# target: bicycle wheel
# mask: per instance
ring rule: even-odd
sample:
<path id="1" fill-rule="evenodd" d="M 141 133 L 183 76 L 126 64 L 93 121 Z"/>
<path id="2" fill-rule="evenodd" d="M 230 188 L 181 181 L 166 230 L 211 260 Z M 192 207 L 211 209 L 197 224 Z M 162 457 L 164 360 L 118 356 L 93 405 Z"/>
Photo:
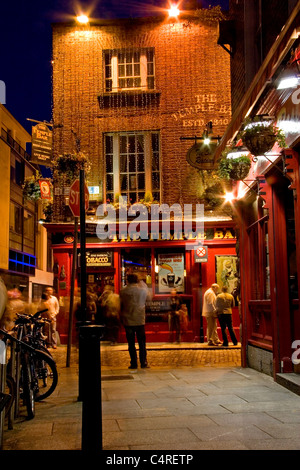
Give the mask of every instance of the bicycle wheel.
<path id="1" fill-rule="evenodd" d="M 33 419 L 35 415 L 35 388 L 36 386 L 34 382 L 33 372 L 33 368 L 32 359 L 28 353 L 24 353 L 22 360 L 22 369 L 21 373 L 22 381 L 23 394 L 23 398 L 27 411 L 27 415 L 28 419 Z"/>
<path id="2" fill-rule="evenodd" d="M 38 391 L 35 397 L 35 401 L 40 401 L 50 396 L 56 388 L 58 380 L 58 374 L 56 365 L 54 360 L 49 355 L 42 351 L 38 350 L 36 353 L 35 363 L 36 377 L 38 384 Z"/>

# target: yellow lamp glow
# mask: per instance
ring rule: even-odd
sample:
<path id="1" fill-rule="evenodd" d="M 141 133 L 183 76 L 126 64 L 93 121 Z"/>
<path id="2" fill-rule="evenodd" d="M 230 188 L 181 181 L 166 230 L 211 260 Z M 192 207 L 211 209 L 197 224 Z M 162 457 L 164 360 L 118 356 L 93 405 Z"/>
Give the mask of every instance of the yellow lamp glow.
<path id="1" fill-rule="evenodd" d="M 233 193 L 232 192 L 228 193 L 226 191 L 224 198 L 225 198 L 225 202 L 232 202 L 235 198 Z"/>
<path id="2" fill-rule="evenodd" d="M 81 14 L 82 15 L 77 16 L 77 18 L 76 18 L 79 23 L 83 24 L 87 24 L 89 22 L 89 18 L 85 15 Z"/>
<path id="3" fill-rule="evenodd" d="M 180 11 L 177 6 L 178 5 L 173 4 L 168 11 L 169 11 L 169 16 L 172 17 L 178 17 L 180 13 Z"/>

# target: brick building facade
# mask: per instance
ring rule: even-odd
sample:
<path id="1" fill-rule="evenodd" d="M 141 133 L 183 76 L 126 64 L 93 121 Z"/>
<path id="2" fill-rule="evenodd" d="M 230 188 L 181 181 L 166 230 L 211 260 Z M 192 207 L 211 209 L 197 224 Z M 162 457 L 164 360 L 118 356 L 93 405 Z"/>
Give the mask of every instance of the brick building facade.
<path id="1" fill-rule="evenodd" d="M 106 190 L 111 190 L 105 182 L 105 133 L 154 131 L 159 133 L 159 172 L 154 189 L 150 181 L 146 188 L 157 194 L 164 203 L 185 202 L 196 202 L 199 195 L 199 173 L 186 163 L 186 154 L 193 142 L 181 141 L 180 137 L 202 136 L 208 122 L 212 120 L 214 136 L 222 136 L 231 116 L 229 57 L 217 44 L 217 23 L 209 24 L 191 16 L 180 20 L 158 18 L 106 21 L 101 21 L 85 26 L 70 24 L 54 24 L 53 29 L 53 116 L 55 127 L 55 153 L 74 152 L 75 144 L 74 133 L 80 139 L 81 149 L 90 159 L 92 170 L 88 176 L 89 186 L 100 186 L 100 197 L 106 198 Z M 123 87 L 119 86 L 111 91 L 106 87 L 105 71 L 109 68 L 108 61 L 114 61 L 122 51 L 132 55 L 143 51 L 151 57 L 152 76 L 145 85 Z M 152 176 L 146 173 L 146 180 Z"/>
<path id="2" fill-rule="evenodd" d="M 205 131 L 210 131 L 210 137 L 221 137 L 231 117 L 230 76 L 230 57 L 217 43 L 218 31 L 216 19 L 192 12 L 187 16 L 174 19 L 164 17 L 140 19 L 94 21 L 86 25 L 64 24 L 53 24 L 53 111 L 55 156 L 65 153 L 74 153 L 79 142 L 81 151 L 88 156 L 91 166 L 87 179 L 90 190 L 90 203 L 114 202 L 119 195 L 126 196 L 131 203 L 142 200 L 151 192 L 155 201 L 166 204 L 197 204 L 205 186 L 206 171 L 202 172 L 187 162 L 187 153 L 195 143 L 195 136 L 202 140 Z M 204 225 L 207 254 L 206 262 L 196 262 L 194 250 L 189 248 L 195 243 L 187 234 L 179 238 L 163 239 L 161 232 L 158 240 L 144 239 L 131 240 L 121 237 L 117 240 L 99 240 L 95 233 L 96 222 L 91 220 L 87 212 L 87 288 L 99 294 L 107 283 L 113 285 L 116 293 L 125 285 L 127 272 L 135 271 L 144 278 L 152 294 L 152 300 L 146 307 L 146 326 L 149 341 L 168 341 L 168 301 L 171 288 L 161 259 L 167 259 L 175 273 L 175 287 L 188 308 L 189 322 L 183 341 L 204 341 L 205 324 L 201 318 L 202 294 L 212 283 L 221 278 L 225 262 L 235 268 L 235 243 L 234 224 L 231 217 L 222 213 L 207 213 Z M 72 239 L 74 227 L 71 217 L 62 223 L 55 221 L 46 225 L 51 234 L 56 268 L 55 285 L 61 304 L 58 329 L 64 342 L 67 330 L 72 259 Z M 239 320 L 237 308 L 234 313 L 234 324 L 238 336 Z M 80 266 L 77 273 L 75 290 L 81 285 Z M 124 332 L 120 331 L 120 341 L 124 340 Z"/>

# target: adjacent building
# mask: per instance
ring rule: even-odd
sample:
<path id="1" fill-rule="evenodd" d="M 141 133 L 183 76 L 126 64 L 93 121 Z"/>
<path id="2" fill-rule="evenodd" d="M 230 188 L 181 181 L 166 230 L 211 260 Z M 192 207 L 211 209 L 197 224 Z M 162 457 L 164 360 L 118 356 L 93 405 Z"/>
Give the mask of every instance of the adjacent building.
<path id="1" fill-rule="evenodd" d="M 280 147 L 276 144 L 268 153 L 252 157 L 252 167 L 247 178 L 237 184 L 234 205 L 238 220 L 241 290 L 241 300 L 243 363 L 273 376 L 279 381 L 281 372 L 298 372 L 297 351 L 300 335 L 299 288 L 299 268 L 300 264 L 299 241 L 299 102 L 300 84 L 299 79 L 300 1 L 271 1 L 255 2 L 244 0 L 230 3 L 230 21 L 220 25 L 219 43 L 227 49 L 231 56 L 232 98 L 233 115 L 215 154 L 216 162 L 223 149 L 235 141 L 246 117 L 262 119 L 271 119 L 285 132 L 286 147 Z M 287 76 L 295 79 L 293 83 L 281 82 Z"/>
<path id="2" fill-rule="evenodd" d="M 18 287 L 22 292 L 25 300 L 38 302 L 44 285 L 53 285 L 51 248 L 49 244 L 46 230 L 38 222 L 42 215 L 41 210 L 37 203 L 23 199 L 23 186 L 25 178 L 35 174 L 37 168 L 30 163 L 30 156 L 26 149 L 26 145 L 31 142 L 31 137 L 28 133 L 4 106 L 0 104 L 0 126 L 1 130 L 0 141 L 0 158 L 1 174 L 0 197 L 1 216 L 0 237 L 0 274 L 8 288 Z"/>

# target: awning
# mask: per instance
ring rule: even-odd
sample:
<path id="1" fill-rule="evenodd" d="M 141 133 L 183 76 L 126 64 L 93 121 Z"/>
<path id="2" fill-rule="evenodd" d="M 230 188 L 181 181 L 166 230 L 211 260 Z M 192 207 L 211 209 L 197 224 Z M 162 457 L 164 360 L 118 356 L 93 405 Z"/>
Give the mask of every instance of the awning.
<path id="1" fill-rule="evenodd" d="M 214 154 L 214 163 L 216 163 L 229 141 L 232 140 L 240 129 L 244 119 L 248 116 L 275 74 L 280 64 L 291 48 L 300 33 L 300 0 L 299 0 L 291 14 L 287 22 L 281 31 L 253 80 L 243 99 L 233 115 L 231 120 Z"/>

